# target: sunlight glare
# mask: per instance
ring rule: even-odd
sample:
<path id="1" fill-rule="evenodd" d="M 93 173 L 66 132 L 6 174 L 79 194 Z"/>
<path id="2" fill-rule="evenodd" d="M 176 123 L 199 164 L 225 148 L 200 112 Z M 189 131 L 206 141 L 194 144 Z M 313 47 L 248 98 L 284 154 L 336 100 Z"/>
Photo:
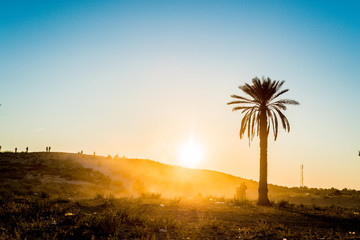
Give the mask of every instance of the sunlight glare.
<path id="1" fill-rule="evenodd" d="M 192 137 L 188 142 L 180 147 L 179 152 L 179 164 L 182 166 L 192 168 L 197 167 L 203 160 L 204 154 L 201 146 L 194 141 Z"/>

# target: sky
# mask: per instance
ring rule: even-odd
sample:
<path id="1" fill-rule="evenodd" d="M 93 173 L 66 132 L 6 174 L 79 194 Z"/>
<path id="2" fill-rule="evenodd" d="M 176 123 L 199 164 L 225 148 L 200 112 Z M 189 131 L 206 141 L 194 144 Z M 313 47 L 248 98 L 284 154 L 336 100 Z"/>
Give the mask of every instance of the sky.
<path id="1" fill-rule="evenodd" d="M 250 147 L 247 139 L 238 139 L 242 113 L 231 111 L 231 106 L 226 105 L 232 94 L 242 94 L 237 86 L 252 82 L 251 78 L 265 76 L 275 80 L 285 80 L 284 89 L 291 89 L 283 97 L 300 101 L 300 106 L 290 106 L 285 113 L 291 124 L 290 134 L 281 129 L 276 143 L 270 136 L 268 152 L 269 183 L 287 186 L 300 186 L 300 165 L 304 164 L 304 183 L 307 187 L 360 189 L 360 113 L 359 109 L 360 97 L 360 1 L 352 1 L 129 1 L 16 1 L 0 1 L 0 143 L 3 151 L 24 151 L 27 146 L 30 151 L 45 151 L 45 146 L 51 146 L 52 151 L 94 153 L 101 155 L 113 155 L 150 159 L 168 164 L 179 165 L 179 149 L 191 139 L 203 150 L 203 161 L 195 167 L 223 172 L 258 181 L 259 169 L 259 141 L 255 138 Z"/>

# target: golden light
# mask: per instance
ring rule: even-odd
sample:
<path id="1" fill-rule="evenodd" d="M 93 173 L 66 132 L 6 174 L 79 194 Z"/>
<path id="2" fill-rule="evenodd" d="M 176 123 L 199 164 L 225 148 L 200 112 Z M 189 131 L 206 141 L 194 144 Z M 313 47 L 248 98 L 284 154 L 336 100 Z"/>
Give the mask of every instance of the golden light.
<path id="1" fill-rule="evenodd" d="M 202 147 L 198 144 L 191 138 L 188 142 L 180 147 L 179 152 L 179 164 L 182 166 L 192 168 L 196 167 L 203 161 L 204 155 Z"/>

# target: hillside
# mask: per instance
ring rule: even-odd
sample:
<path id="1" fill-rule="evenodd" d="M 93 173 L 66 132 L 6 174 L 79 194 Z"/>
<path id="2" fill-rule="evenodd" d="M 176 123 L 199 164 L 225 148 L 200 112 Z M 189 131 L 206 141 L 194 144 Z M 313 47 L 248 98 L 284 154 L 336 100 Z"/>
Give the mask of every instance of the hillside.
<path id="1" fill-rule="evenodd" d="M 242 182 L 247 185 L 246 198 L 254 201 L 257 197 L 258 182 L 215 171 L 185 168 L 177 166 L 172 166 L 149 160 L 98 156 L 69 153 L 47 153 L 43 152 L 35 153 L 14 153 L 6 152 L 0 154 L 0 191 L 3 196 L 18 194 L 38 194 L 75 197 L 92 197 L 98 194 L 120 196 L 137 196 L 144 192 L 158 193 L 163 197 L 186 197 L 190 198 L 199 197 L 218 197 L 233 198 L 237 188 Z M 345 189 L 341 191 L 334 189 L 309 189 L 289 188 L 269 184 L 269 196 L 272 201 L 286 200 L 295 203 L 325 206 L 335 205 L 349 207 L 360 207 L 360 191 L 350 190 Z"/>
<path id="2" fill-rule="evenodd" d="M 6 153 L 0 153 L 0 239 L 360 239 L 360 215 L 359 192 L 354 190 L 318 189 L 307 189 L 289 188 L 270 185 L 270 197 L 274 202 L 272 207 L 255 206 L 255 201 L 233 199 L 236 187 L 243 182 L 248 186 L 247 198 L 256 199 L 256 182 L 213 171 L 189 169 L 163 164 L 149 160 L 105 157 L 66 153 Z"/>
<path id="3" fill-rule="evenodd" d="M 191 169 L 178 166 L 174 166 L 161 163 L 146 159 L 138 159 L 121 157 L 108 157 L 69 153 L 45 153 L 39 156 L 65 161 L 72 161 L 80 164 L 84 167 L 101 173 L 113 180 L 122 183 L 124 191 L 115 192 L 114 194 L 128 194 L 136 196 L 142 191 L 146 192 L 161 193 L 162 196 L 167 197 L 185 196 L 186 197 L 208 196 L 232 198 L 241 183 L 245 183 L 247 187 L 246 196 L 250 199 L 255 199 L 257 196 L 258 183 L 254 181 L 245 179 L 216 171 L 197 169 Z M 288 188 L 269 184 L 269 195 L 278 198 L 283 194 L 296 193 Z M 38 154 L 33 152 L 34 156 Z"/>
<path id="4" fill-rule="evenodd" d="M 245 183 L 247 187 L 246 194 L 247 199 L 252 200 L 257 200 L 258 182 L 234 176 L 220 172 L 208 170 L 192 169 L 169 165 L 146 159 L 139 159 L 112 157 L 106 157 L 76 154 L 63 154 L 59 156 L 70 158 L 70 156 L 85 166 L 95 169 L 114 179 L 122 182 L 126 192 L 134 196 L 138 195 L 140 191 L 159 193 L 164 197 L 175 197 L 179 196 L 192 197 L 218 197 L 233 198 L 237 188 L 241 183 Z M 341 191 L 333 188 L 329 189 L 306 188 L 302 189 L 295 187 L 291 188 L 269 184 L 269 196 L 270 200 L 275 201 L 285 200 L 293 203 L 324 206 L 360 207 L 360 191 L 344 189 Z"/>
<path id="5" fill-rule="evenodd" d="M 55 197 L 67 197 L 72 198 L 91 197 L 97 194 L 110 194 L 108 193 L 123 191 L 124 189 L 121 183 L 113 180 L 99 171 L 95 171 L 90 168 L 85 168 L 71 157 L 63 158 L 63 154 L 59 153 L 12 153 L 6 152 L 0 154 L 0 194 L 4 197 L 23 196 L 30 195 L 41 196 L 45 198 L 50 196 Z"/>

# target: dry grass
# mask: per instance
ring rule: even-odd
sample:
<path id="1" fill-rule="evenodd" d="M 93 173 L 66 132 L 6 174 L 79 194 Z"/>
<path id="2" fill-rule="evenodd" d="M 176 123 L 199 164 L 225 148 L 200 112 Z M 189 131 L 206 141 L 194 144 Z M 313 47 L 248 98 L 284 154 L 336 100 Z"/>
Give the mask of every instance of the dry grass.
<path id="1" fill-rule="evenodd" d="M 304 189 L 270 186 L 271 196 L 283 196 L 283 200 L 273 203 L 272 207 L 257 207 L 252 200 L 238 200 L 222 196 L 222 191 L 207 196 L 209 186 L 201 185 L 200 176 L 207 175 L 208 179 L 223 178 L 215 189 L 223 184 L 231 182 L 236 183 L 233 176 L 199 170 L 193 188 L 195 192 L 180 195 L 183 186 L 190 186 L 188 182 L 177 184 L 178 195 L 168 197 L 161 192 L 149 191 L 149 186 L 160 185 L 159 190 L 163 187 L 164 179 L 160 179 L 156 182 L 150 175 L 165 171 L 168 167 L 144 160 L 138 162 L 134 160 L 108 159 L 109 163 L 104 164 L 105 158 L 89 156 L 83 156 L 79 154 L 43 153 L 26 154 L 0 153 L 0 239 L 209 239 L 360 239 L 360 215 L 359 192 L 354 190 L 318 189 Z M 99 168 L 95 170 L 86 165 L 87 160 L 97 163 L 100 158 L 103 165 L 113 166 L 120 165 L 115 170 L 120 173 L 128 171 L 128 178 L 111 178 L 112 172 L 108 176 Z M 137 173 L 160 166 L 160 170 L 155 171 L 143 177 L 141 182 L 136 178 L 132 180 L 136 185 L 129 185 L 131 174 L 128 170 L 136 165 L 142 170 Z M 137 189 L 139 197 L 131 197 L 131 189 Z M 205 186 L 205 193 L 198 192 Z M 232 190 L 235 195 L 236 186 Z M 247 188 L 254 188 L 251 184 Z"/>
<path id="2" fill-rule="evenodd" d="M 312 208 L 285 203 L 281 203 L 271 207 L 259 207 L 248 201 L 236 202 L 232 201 L 220 202 L 216 199 L 211 200 L 203 198 L 193 199 L 165 199 L 148 196 L 137 198 L 116 198 L 112 196 L 104 197 L 100 195 L 94 198 L 74 201 L 66 199 L 46 199 L 38 197 L 18 197 L 11 200 L 2 200 L 0 235 L 4 239 L 8 238 L 31 239 L 37 238 L 74 239 L 260 239 L 360 239 L 360 217 L 348 209 Z"/>

